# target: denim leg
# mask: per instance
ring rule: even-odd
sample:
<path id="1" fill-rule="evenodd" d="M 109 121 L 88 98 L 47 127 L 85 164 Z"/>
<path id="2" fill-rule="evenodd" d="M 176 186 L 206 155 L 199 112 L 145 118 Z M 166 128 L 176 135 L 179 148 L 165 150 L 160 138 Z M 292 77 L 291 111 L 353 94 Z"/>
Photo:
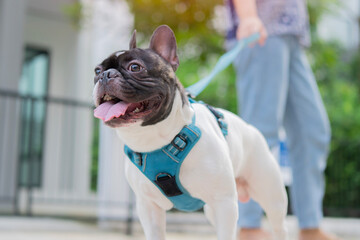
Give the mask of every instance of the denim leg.
<path id="1" fill-rule="evenodd" d="M 258 203 L 251 199 L 248 203 L 243 203 L 239 202 L 239 206 L 238 211 L 239 211 L 238 226 L 240 228 L 259 228 L 261 225 L 261 219 L 263 214 L 263 210 L 262 209 Z"/>
<path id="2" fill-rule="evenodd" d="M 325 186 L 323 173 L 325 168 L 330 138 L 330 130 L 328 118 L 320 95 L 313 74 L 303 50 L 294 38 L 292 44 L 292 51 L 290 69 L 290 75 L 288 99 L 284 119 L 284 125 L 287 136 L 287 140 L 289 148 L 289 158 L 291 163 L 293 178 L 293 182 L 290 189 L 292 208 L 299 221 L 300 228 L 311 228 L 318 227 L 322 218 L 322 203 Z"/>
<path id="3" fill-rule="evenodd" d="M 287 39 L 280 37 L 269 37 L 265 45 L 244 49 L 234 63 L 235 69 L 237 73 L 237 82 L 238 104 L 241 117 L 247 122 L 260 130 L 265 137 L 270 147 L 275 147 L 278 143 L 278 131 L 282 123 L 284 114 L 287 95 L 289 62 L 290 53 Z M 259 205 L 253 200 L 245 204 L 239 203 L 239 219 L 238 223 L 239 227 L 259 227 L 262 215 L 262 211 Z"/>

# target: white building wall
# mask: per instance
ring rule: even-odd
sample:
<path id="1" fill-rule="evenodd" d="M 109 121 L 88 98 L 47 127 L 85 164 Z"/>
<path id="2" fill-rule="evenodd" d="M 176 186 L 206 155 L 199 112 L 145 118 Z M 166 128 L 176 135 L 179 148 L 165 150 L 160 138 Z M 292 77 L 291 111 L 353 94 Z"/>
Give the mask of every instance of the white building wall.
<path id="1" fill-rule="evenodd" d="M 54 212 L 61 214 L 98 215 L 102 223 L 107 219 L 122 218 L 127 211 L 126 206 L 129 196 L 129 188 L 124 176 L 124 164 L 123 145 L 118 139 L 113 130 L 101 124 L 100 129 L 99 171 L 97 195 L 90 191 L 90 161 L 91 134 L 93 119 L 92 112 L 85 110 L 75 115 L 71 111 L 55 105 L 50 105 L 48 111 L 45 161 L 44 166 L 43 188 L 35 192 L 35 212 L 42 213 Z M 51 60 L 50 81 L 49 92 L 50 96 L 74 99 L 92 103 L 93 69 L 98 64 L 106 57 L 115 51 L 122 49 L 128 49 L 128 44 L 131 33 L 133 20 L 125 1 L 115 1 L 105 0 L 99 1 L 83 0 L 85 17 L 80 31 L 75 31 L 62 16 L 48 7 L 37 9 L 34 5 L 27 20 L 26 31 L 26 42 L 31 45 L 46 47 L 50 50 Z M 65 201 L 72 200 L 80 202 L 74 205 L 49 203 L 41 201 L 36 205 L 36 199 L 61 199 Z M 36 0 L 38 5 L 44 0 Z M 81 206 L 81 200 L 86 202 Z"/>
<path id="2" fill-rule="evenodd" d="M 91 114 L 92 110 L 88 108 L 81 109 L 68 107 L 58 104 L 50 103 L 47 108 L 46 131 L 43 161 L 42 187 L 34 189 L 33 212 L 38 213 L 58 212 L 66 214 L 66 211 L 79 211 L 78 206 L 74 206 L 67 210 L 63 201 L 76 200 L 83 200 L 96 199 L 95 194 L 90 191 L 90 169 L 91 159 L 90 152 L 93 120 Z M 27 5 L 24 38 L 25 45 L 43 48 L 50 52 L 50 70 L 48 92 L 48 96 L 87 102 L 91 105 L 91 80 L 77 79 L 81 76 L 88 79 L 91 67 L 87 61 L 84 65 L 77 57 L 90 49 L 79 48 L 86 45 L 91 39 L 80 39 L 80 32 L 73 27 L 62 11 L 63 6 L 74 2 L 70 0 L 57 1 L 53 0 L 30 0 Z M 20 197 L 26 198 L 25 191 Z M 60 205 L 55 203 L 60 200 Z M 92 208 L 97 207 L 93 204 Z"/>
<path id="3" fill-rule="evenodd" d="M 26 8 L 24 0 L 1 0 L 0 5 L 0 34 L 1 38 L 0 43 L 0 72 L 2 73 L 0 79 L 0 88 L 6 89 L 17 90 L 18 82 L 20 78 L 23 53 L 23 33 L 25 16 L 25 12 Z"/>
<path id="4" fill-rule="evenodd" d="M 25 9 L 25 4 L 23 0 L 0 0 L 0 85 L 0 89 L 13 90 L 17 90 L 19 80 L 21 73 L 21 66 L 23 55 L 23 36 Z M 0 196 L 4 201 L 0 201 L 0 210 L 11 211 L 15 195 L 15 191 L 17 167 L 17 155 L 19 130 L 18 113 L 11 110 L 16 108 L 16 103 L 9 104 L 5 104 L 8 100 L 0 99 L 0 136 L 8 136 L 5 138 L 0 138 Z"/>

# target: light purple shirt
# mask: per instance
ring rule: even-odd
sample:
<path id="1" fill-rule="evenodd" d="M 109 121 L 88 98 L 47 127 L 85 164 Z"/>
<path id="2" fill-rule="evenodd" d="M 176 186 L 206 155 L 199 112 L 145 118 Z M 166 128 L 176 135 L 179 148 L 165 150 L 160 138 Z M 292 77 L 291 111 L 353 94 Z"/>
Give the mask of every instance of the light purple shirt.
<path id="1" fill-rule="evenodd" d="M 299 42 L 305 46 L 309 46 L 310 44 L 309 23 L 305 0 L 256 0 L 258 14 L 263 23 L 264 24 L 269 36 L 289 34 L 298 36 Z M 227 36 L 228 40 L 236 37 L 236 31 L 239 21 L 234 7 L 233 0 L 225 0 L 228 11 L 229 21 L 229 26 Z"/>

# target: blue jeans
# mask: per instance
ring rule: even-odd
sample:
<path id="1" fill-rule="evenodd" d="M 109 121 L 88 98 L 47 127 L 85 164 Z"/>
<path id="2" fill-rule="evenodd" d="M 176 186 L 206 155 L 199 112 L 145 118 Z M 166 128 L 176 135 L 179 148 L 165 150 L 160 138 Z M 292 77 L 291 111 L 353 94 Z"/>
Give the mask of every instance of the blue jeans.
<path id="1" fill-rule="evenodd" d="M 311 228 L 318 227 L 322 218 L 322 202 L 325 188 L 324 173 L 330 138 L 330 128 L 328 118 L 317 85 L 303 49 L 294 35 L 288 35 L 268 37 L 266 44 L 262 47 L 258 45 L 243 50 L 234 63 L 237 75 L 238 107 L 243 119 L 260 130 L 265 137 L 271 149 L 279 143 L 279 128 L 284 127 L 286 134 L 289 151 L 289 158 L 292 170 L 293 180 L 290 190 L 291 204 L 293 210 L 298 219 L 300 228 Z M 259 227 L 262 215 L 262 210 L 258 204 L 252 200 L 245 204 L 239 204 L 239 227 L 245 227 L 252 228 Z M 232 45 L 231 41 L 228 46 Z"/>

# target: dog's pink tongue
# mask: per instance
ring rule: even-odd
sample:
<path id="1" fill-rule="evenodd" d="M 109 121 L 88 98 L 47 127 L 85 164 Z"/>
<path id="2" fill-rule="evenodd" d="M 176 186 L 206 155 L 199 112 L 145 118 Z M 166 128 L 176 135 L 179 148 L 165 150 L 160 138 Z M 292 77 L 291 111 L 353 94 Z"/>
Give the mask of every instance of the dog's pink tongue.
<path id="1" fill-rule="evenodd" d="M 120 116 L 124 115 L 130 103 L 123 101 L 116 103 L 109 101 L 107 102 L 105 102 L 98 106 L 94 111 L 94 115 L 95 117 L 103 120 L 104 121 L 108 121 L 114 118 L 120 117 Z"/>

